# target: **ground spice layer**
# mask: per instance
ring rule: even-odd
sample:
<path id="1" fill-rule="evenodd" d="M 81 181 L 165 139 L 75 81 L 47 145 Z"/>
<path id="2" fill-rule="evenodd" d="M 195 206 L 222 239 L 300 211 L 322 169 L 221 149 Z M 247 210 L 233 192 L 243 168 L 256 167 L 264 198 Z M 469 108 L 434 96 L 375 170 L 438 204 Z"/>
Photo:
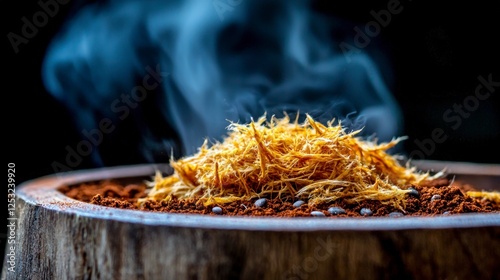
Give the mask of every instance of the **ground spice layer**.
<path id="1" fill-rule="evenodd" d="M 422 182 L 420 185 L 407 186 L 411 191 L 406 194 L 405 199 L 406 208 L 402 210 L 376 200 L 366 200 L 354 203 L 341 199 L 328 203 L 315 204 L 304 201 L 297 202 L 297 198 L 290 196 L 284 196 L 280 198 L 264 197 L 259 199 L 243 200 L 207 206 L 198 203 L 193 199 L 173 199 L 169 201 L 160 201 L 148 200 L 144 203 L 138 203 L 139 199 L 147 197 L 148 188 L 145 183 L 125 184 L 115 180 L 109 180 L 62 187 L 60 191 L 67 196 L 77 200 L 98 205 L 124 209 L 176 213 L 186 213 L 212 215 L 243 216 L 307 217 L 312 216 L 338 217 L 387 216 L 393 217 L 410 216 L 429 216 L 468 213 L 500 212 L 500 203 L 493 200 L 474 197 L 468 194 L 479 189 L 473 186 L 456 182 L 451 182 L 445 178 Z"/>

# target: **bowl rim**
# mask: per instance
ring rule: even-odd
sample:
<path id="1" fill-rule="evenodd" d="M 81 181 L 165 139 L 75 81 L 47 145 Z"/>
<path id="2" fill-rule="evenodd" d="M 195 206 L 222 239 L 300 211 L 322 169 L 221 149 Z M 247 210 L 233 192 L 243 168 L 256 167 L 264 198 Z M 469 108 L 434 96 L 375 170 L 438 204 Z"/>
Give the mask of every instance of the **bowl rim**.
<path id="1" fill-rule="evenodd" d="M 116 221 L 125 223 L 140 224 L 155 226 L 231 230 L 270 231 L 372 231 L 461 228 L 496 227 L 500 226 L 500 213 L 472 213 L 430 216 L 405 216 L 397 218 L 387 217 L 339 217 L 335 218 L 307 217 L 262 217 L 240 216 L 220 216 L 196 214 L 165 213 L 126 209 L 120 209 L 92 204 L 79 201 L 66 196 L 58 190 L 61 186 L 105 179 L 119 179 L 152 176 L 157 170 L 168 173 L 171 168 L 166 164 L 138 164 L 71 171 L 44 176 L 21 183 L 16 191 L 16 197 L 31 205 L 60 213 L 95 219 Z M 500 177 L 500 165 L 457 162 L 420 161 L 412 163 L 420 169 L 427 170 L 440 170 L 446 166 L 450 172 L 456 173 L 469 174 L 471 170 L 481 170 L 479 175 Z M 457 172 L 463 170 L 469 172 Z"/>

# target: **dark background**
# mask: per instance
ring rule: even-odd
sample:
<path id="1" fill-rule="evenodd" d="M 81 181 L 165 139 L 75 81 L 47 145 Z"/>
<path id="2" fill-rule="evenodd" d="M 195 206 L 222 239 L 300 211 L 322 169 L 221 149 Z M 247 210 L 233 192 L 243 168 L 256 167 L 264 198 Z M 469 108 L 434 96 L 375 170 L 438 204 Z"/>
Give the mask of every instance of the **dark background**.
<path id="1" fill-rule="evenodd" d="M 430 138 L 434 129 L 442 129 L 448 138 L 444 143 L 435 143 L 434 152 L 425 155 L 425 159 L 490 163 L 499 163 L 497 146 L 500 141 L 500 110 L 498 94 L 500 87 L 487 99 L 480 102 L 478 108 L 466 118 L 462 118 L 462 124 L 455 130 L 443 118 L 443 113 L 457 104 L 462 104 L 467 97 L 473 95 L 480 75 L 486 78 L 492 73 L 494 81 L 500 81 L 499 60 L 500 43 L 494 42 L 499 33 L 497 12 L 492 2 L 465 4 L 455 2 L 445 3 L 425 3 L 421 1 L 400 1 L 404 9 L 400 14 L 392 16 L 391 23 L 383 29 L 376 39 L 381 42 L 392 65 L 393 82 L 392 91 L 403 111 L 405 124 L 404 134 L 410 138 L 402 143 L 407 153 L 423 150 L 415 142 Z M 40 8 L 36 1 L 10 1 L 4 9 L 4 26 L 3 54 L 7 62 L 3 68 L 4 139 L 7 162 L 16 163 L 16 183 L 54 173 L 51 163 L 55 161 L 64 162 L 66 152 L 65 147 L 69 145 L 73 147 L 82 139 L 73 125 L 71 113 L 48 94 L 41 83 L 40 68 L 47 45 L 71 11 L 76 9 L 76 1 L 60 6 L 60 11 L 26 44 L 19 45 L 19 51 L 16 55 L 6 35 L 10 32 L 20 34 L 23 23 L 20 19 L 25 16 L 30 19 Z M 362 26 L 373 19 L 369 11 L 386 9 L 388 1 L 369 1 L 365 2 L 352 1 L 346 6 L 315 1 L 313 5 L 327 14 L 352 21 Z M 124 151 L 116 154 L 117 162 L 125 164 L 142 163 L 130 157 Z M 93 163 L 85 157 L 77 169 L 94 168 Z M 3 247 L 6 238 L 1 238 Z"/>

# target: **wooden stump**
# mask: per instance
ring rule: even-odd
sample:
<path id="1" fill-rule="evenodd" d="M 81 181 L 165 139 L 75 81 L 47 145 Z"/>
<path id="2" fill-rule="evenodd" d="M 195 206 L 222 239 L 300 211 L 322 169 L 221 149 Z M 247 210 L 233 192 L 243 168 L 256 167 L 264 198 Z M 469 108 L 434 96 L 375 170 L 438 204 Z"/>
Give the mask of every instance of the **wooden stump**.
<path id="1" fill-rule="evenodd" d="M 141 165 L 74 172 L 59 176 L 53 175 L 28 182 L 18 187 L 16 206 L 17 224 L 15 250 L 15 273 L 8 271 L 9 264 L 5 262 L 1 279 L 412 279 L 499 279 L 500 249 L 500 214 L 469 214 L 431 217 L 373 218 L 360 219 L 350 218 L 335 219 L 309 218 L 232 217 L 158 213 L 117 209 L 93 205 L 70 199 L 56 189 L 63 185 L 110 178 L 132 177 L 138 179 L 154 174 L 155 169 L 166 166 Z M 499 166 L 489 166 L 490 174 L 480 174 L 481 179 L 491 182 L 500 179 Z"/>

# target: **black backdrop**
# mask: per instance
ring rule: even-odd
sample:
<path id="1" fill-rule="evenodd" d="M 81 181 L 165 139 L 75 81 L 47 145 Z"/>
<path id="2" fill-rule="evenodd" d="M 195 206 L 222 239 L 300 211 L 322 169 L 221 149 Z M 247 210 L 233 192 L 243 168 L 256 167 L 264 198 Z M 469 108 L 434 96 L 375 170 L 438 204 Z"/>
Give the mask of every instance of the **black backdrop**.
<path id="1" fill-rule="evenodd" d="M 500 135 L 500 85 L 492 88 L 497 90 L 483 100 L 474 100 L 475 90 L 480 83 L 478 76 L 500 82 L 498 37 L 499 29 L 496 10 L 491 2 L 468 4 L 455 2 L 443 3 L 415 1 L 401 1 L 403 12 L 393 16 L 390 24 L 382 30 L 378 38 L 385 43 L 392 65 L 394 84 L 392 91 L 403 111 L 405 124 L 404 134 L 410 138 L 402 144 L 406 150 L 417 158 L 440 160 L 498 163 L 498 146 Z M 16 54 L 8 37 L 9 32 L 20 34 L 24 17 L 31 18 L 40 8 L 36 1 L 10 1 L 3 10 L 4 26 L 3 54 L 7 62 L 3 67 L 4 140 L 7 162 L 16 163 L 16 178 L 18 183 L 54 172 L 50 164 L 54 161 L 64 162 L 67 145 L 74 146 L 82 139 L 72 124 L 72 114 L 50 96 L 43 87 L 40 74 L 40 67 L 47 45 L 76 3 L 61 4 L 59 12 L 25 44 L 19 45 L 19 50 Z M 374 19 L 369 11 L 385 9 L 389 1 L 349 1 L 349 5 L 329 4 L 325 1 L 316 1 L 314 5 L 325 13 L 357 22 L 362 26 Z M 446 110 L 452 110 L 466 101 L 469 109 L 476 106 L 471 112 L 459 113 L 451 112 L 444 118 Z M 126 151 L 116 154 L 117 161 L 124 164 L 141 163 L 125 156 Z M 93 163 L 85 157 L 78 169 L 93 168 Z M 441 134 L 438 139 L 447 138 L 444 142 L 430 140 L 437 129 Z M 2 247 L 7 239 L 2 238 Z"/>

